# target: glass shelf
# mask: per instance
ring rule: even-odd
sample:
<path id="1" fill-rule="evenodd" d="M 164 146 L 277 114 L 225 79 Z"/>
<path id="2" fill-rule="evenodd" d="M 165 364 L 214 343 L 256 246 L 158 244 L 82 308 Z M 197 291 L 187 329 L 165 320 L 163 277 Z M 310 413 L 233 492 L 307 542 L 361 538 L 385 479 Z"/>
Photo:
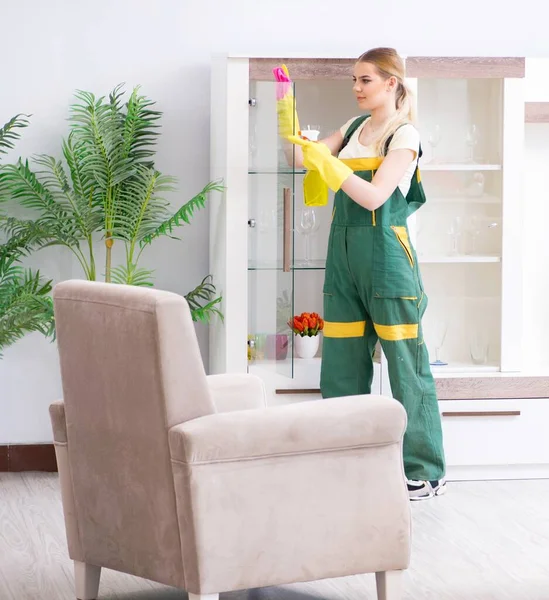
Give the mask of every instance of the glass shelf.
<path id="1" fill-rule="evenodd" d="M 325 270 L 326 263 L 326 259 L 314 259 L 307 262 L 300 260 L 296 260 L 294 264 L 289 267 L 291 271 Z M 254 262 L 250 261 L 248 267 L 248 271 L 266 271 L 270 270 L 275 271 L 282 271 L 283 267 L 282 262 L 268 261 Z"/>
<path id="2" fill-rule="evenodd" d="M 489 363 L 478 365 L 479 364 L 454 362 L 450 361 L 448 365 L 441 366 L 431 365 L 431 369 L 434 379 L 441 378 L 450 374 L 457 376 L 459 375 L 485 373 L 492 373 L 501 371 L 496 363 Z"/>
<path id="3" fill-rule="evenodd" d="M 431 171 L 498 171 L 502 170 L 502 165 L 496 164 L 456 163 L 430 163 L 420 164 L 420 172 Z M 248 170 L 248 175 L 306 175 L 307 169 L 294 169 L 290 167 L 259 167 L 253 167 Z"/>
<path id="4" fill-rule="evenodd" d="M 305 175 L 307 171 L 304 169 L 293 169 L 290 167 L 280 167 L 268 168 L 258 167 L 256 168 L 251 168 L 247 171 L 249 175 Z"/>
<path id="5" fill-rule="evenodd" d="M 498 171 L 502 170 L 502 165 L 498 164 L 488 164 L 466 163 L 428 163 L 422 164 L 420 161 L 420 172 L 431 171 Z"/>
<path id="6" fill-rule="evenodd" d="M 484 256 L 468 255 L 446 256 L 435 256 L 431 255 L 427 256 L 423 256 L 419 255 L 418 258 L 420 264 L 435 264 L 456 263 L 460 264 L 467 263 L 501 263 L 501 256 Z"/>
<path id="7" fill-rule="evenodd" d="M 437 196 L 429 196 L 427 199 L 427 203 L 431 205 L 434 204 L 455 204 L 459 203 L 470 204 L 478 204 L 499 205 L 503 204 L 501 198 L 487 194 L 481 196 L 477 196 L 460 194 L 459 195 Z"/>

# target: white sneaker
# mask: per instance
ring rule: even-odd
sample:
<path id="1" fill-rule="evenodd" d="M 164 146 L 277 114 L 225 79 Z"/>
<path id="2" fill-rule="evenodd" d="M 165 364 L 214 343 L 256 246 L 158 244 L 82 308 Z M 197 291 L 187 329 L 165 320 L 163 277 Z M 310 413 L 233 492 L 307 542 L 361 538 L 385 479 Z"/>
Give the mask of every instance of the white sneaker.
<path id="1" fill-rule="evenodd" d="M 411 501 L 424 500 L 445 494 L 447 490 L 446 483 L 446 479 L 430 481 L 412 481 L 408 480 L 408 488 L 409 496 Z"/>

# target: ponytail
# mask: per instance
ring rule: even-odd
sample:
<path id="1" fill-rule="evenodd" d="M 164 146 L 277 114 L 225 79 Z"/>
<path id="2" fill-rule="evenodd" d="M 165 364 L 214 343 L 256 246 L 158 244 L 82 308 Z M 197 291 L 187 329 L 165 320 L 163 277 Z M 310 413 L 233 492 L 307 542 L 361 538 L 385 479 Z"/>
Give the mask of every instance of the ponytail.
<path id="1" fill-rule="evenodd" d="M 389 119 L 381 133 L 376 143 L 376 151 L 379 156 L 385 156 L 386 144 L 388 140 L 402 124 L 409 123 L 415 124 L 416 120 L 416 108 L 414 95 L 405 82 L 399 79 L 396 94 L 396 113 Z"/>

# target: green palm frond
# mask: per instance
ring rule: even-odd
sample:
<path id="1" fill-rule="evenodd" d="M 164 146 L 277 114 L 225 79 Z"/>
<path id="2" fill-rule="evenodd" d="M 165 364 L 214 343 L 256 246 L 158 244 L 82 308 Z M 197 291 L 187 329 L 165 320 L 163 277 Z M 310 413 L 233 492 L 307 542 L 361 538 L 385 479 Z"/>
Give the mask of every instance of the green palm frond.
<path id="1" fill-rule="evenodd" d="M 122 265 L 112 269 L 112 279 L 113 283 L 125 284 L 129 285 L 153 287 L 153 284 L 152 280 L 154 271 L 142 268 L 138 268 L 136 264 L 131 263 L 128 265 Z"/>
<path id="2" fill-rule="evenodd" d="M 7 239 L 0 247 L 0 359 L 4 349 L 17 341 L 30 332 L 39 332 L 48 337 L 54 337 L 55 333 L 53 302 L 49 295 L 52 286 L 51 281 L 43 282 L 39 271 L 25 270 L 18 262 L 33 249 L 49 241 L 49 232 L 42 222 L 27 221 L 0 214 L 0 230 L 7 234 Z M 0 200 L 33 196 L 30 191 L 23 192 L 24 184 L 13 170 L 8 167 L 0 169 Z M 14 147 L 14 142 L 21 136 L 17 130 L 28 126 L 28 115 L 17 115 L 0 129 L 0 154 L 5 154 Z M 30 188 L 35 187 L 34 191 L 43 201 L 48 202 L 47 194 L 33 181 Z M 18 181 L 15 192 L 11 185 L 14 180 Z M 33 201 L 38 202 L 36 196 Z M 20 162 L 19 167 L 23 168 Z"/>
<path id="3" fill-rule="evenodd" d="M 0 245 L 0 256 L 9 256 L 20 257 L 29 255 L 32 250 L 38 249 L 44 247 L 52 242 L 55 238 L 56 232 L 51 230 L 46 224 L 39 220 L 26 220 L 0 215 L 0 231 L 3 231 L 7 236 L 7 240 L 4 244 Z"/>
<path id="4" fill-rule="evenodd" d="M 6 294 L 8 289 L 6 286 L 16 283 L 24 274 L 24 269 L 18 265 L 16 256 L 5 251 L 3 251 L 3 246 L 0 246 L 0 303 L 4 294 Z"/>
<path id="5" fill-rule="evenodd" d="M 117 201 L 116 212 L 113 227 L 113 237 L 136 244 L 152 233 L 156 231 L 160 224 L 169 218 L 168 201 L 164 199 L 163 194 L 174 190 L 175 178 L 160 173 L 151 167 L 140 165 L 137 169 L 136 176 L 125 184 Z"/>
<path id="6" fill-rule="evenodd" d="M 134 88 L 126 107 L 127 110 L 124 123 L 124 152 L 125 156 L 131 157 L 134 162 L 144 162 L 143 160 L 154 155 L 155 151 L 156 139 L 160 133 L 154 130 L 160 127 L 156 122 L 160 119 L 162 113 L 151 108 L 156 103 L 138 94 L 139 86 Z M 152 167 L 151 161 L 144 163 Z"/>
<path id="7" fill-rule="evenodd" d="M 71 177 L 72 185 L 75 195 L 87 199 L 90 204 L 93 199 L 93 180 L 88 173 L 84 171 L 82 165 L 88 153 L 85 146 L 76 140 L 74 132 L 71 132 L 66 140 L 63 141 L 63 155 L 68 166 Z"/>
<path id="8" fill-rule="evenodd" d="M 58 238 L 59 244 L 74 245 L 78 243 L 78 227 L 71 210 L 65 205 L 57 201 L 55 194 L 43 184 L 34 172 L 30 169 L 28 161 L 23 162 L 19 160 L 16 164 L 6 165 L 0 172 L 0 189 L 3 186 L 8 187 L 11 198 L 18 200 L 21 205 L 39 213 L 42 223 L 48 227 Z"/>
<path id="9" fill-rule="evenodd" d="M 25 271 L 13 265 L 5 267 L 0 258 L 0 358 L 4 349 L 17 341 L 29 332 L 38 332 L 47 337 L 54 337 L 55 333 L 53 302 L 49 294 L 52 288 L 51 281 L 43 282 L 39 272 Z"/>
<path id="10" fill-rule="evenodd" d="M 49 191 L 57 204 L 73 221 L 75 237 L 82 239 L 92 235 L 102 223 L 103 214 L 100 207 L 93 200 L 92 189 L 85 179 L 79 178 L 80 173 L 75 173 L 77 180 L 75 185 L 68 178 L 63 163 L 49 156 L 42 155 L 35 158 L 35 162 L 45 169 L 37 172 L 41 185 Z M 82 190 L 77 193 L 74 188 Z M 72 177 L 75 171 L 70 171 Z M 66 146 L 67 151 L 70 147 Z"/>
<path id="11" fill-rule="evenodd" d="M 108 191 L 134 174 L 134 169 L 131 160 L 124 155 L 123 121 L 110 104 L 106 104 L 103 97 L 96 99 L 94 95 L 88 92 L 77 91 L 75 95 L 79 102 L 71 105 L 71 112 L 72 130 L 85 151 L 82 161 L 82 170 L 85 175 L 93 179 L 102 190 Z"/>
<path id="12" fill-rule="evenodd" d="M 197 287 L 185 296 L 190 308 L 193 320 L 195 321 L 210 322 L 211 318 L 216 314 L 223 321 L 223 315 L 217 307 L 221 302 L 221 297 L 215 298 L 216 293 L 216 289 L 214 285 L 212 276 L 208 274 Z"/>
<path id="13" fill-rule="evenodd" d="M 215 191 L 222 191 L 226 188 L 219 182 L 211 182 L 206 185 L 202 191 L 185 204 L 173 215 L 158 225 L 154 231 L 145 235 L 140 242 L 142 246 L 150 243 L 156 238 L 165 235 L 178 239 L 171 235 L 174 228 L 186 224 L 190 224 L 190 220 L 196 210 L 204 208 L 208 193 Z"/>
<path id="14" fill-rule="evenodd" d="M 18 114 L 8 121 L 4 126 L 0 128 L 0 154 L 6 154 L 8 150 L 14 149 L 14 142 L 20 138 L 20 133 L 15 130 L 27 127 L 29 123 L 28 119 L 31 115 Z"/>
<path id="15" fill-rule="evenodd" d="M 124 118 L 123 114 L 121 110 L 122 104 L 122 98 L 125 92 L 123 90 L 124 84 L 122 83 L 116 86 L 109 95 L 109 107 L 112 117 L 121 124 L 123 122 Z"/>
<path id="16" fill-rule="evenodd" d="M 29 161 L 18 160 L 17 164 L 7 164 L 0 173 L 0 180 L 6 182 L 9 186 L 12 198 L 19 200 L 21 205 L 39 212 L 50 215 L 56 218 L 64 218 L 68 216 L 57 203 L 54 196 L 49 189 L 42 184 L 37 176 L 31 169 L 29 165 Z"/>

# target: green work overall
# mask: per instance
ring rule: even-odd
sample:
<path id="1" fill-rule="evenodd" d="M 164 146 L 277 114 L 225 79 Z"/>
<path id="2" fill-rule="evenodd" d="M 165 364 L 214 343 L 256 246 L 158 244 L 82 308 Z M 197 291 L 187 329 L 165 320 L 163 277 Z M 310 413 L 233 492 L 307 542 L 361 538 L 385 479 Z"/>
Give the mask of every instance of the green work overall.
<path id="1" fill-rule="evenodd" d="M 336 193 L 328 249 L 324 288 L 324 338 L 321 373 L 321 391 L 324 398 L 371 393 L 374 348 L 379 338 L 386 357 L 393 396 L 403 404 L 408 416 L 408 424 L 404 439 L 404 462 L 406 475 L 409 480 L 440 480 L 445 475 L 441 422 L 434 380 L 430 369 L 428 353 L 423 339 L 421 322 L 427 303 L 415 251 L 408 238 L 407 218 L 426 201 L 417 167 L 405 198 L 398 187 L 379 209 L 370 211 L 360 206 L 341 190 Z M 370 182 L 383 159 L 378 158 L 342 159 L 361 178 Z M 345 137 L 345 144 L 363 120 L 362 116 L 351 125 Z"/>

